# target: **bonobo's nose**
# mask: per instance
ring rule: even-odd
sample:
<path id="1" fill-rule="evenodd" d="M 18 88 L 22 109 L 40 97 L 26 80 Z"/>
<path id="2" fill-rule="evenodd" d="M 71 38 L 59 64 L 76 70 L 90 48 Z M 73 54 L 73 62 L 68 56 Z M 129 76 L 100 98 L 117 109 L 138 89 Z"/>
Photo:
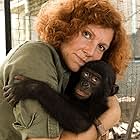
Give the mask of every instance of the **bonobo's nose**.
<path id="1" fill-rule="evenodd" d="M 89 89 L 90 87 L 90 83 L 86 81 L 82 81 L 81 83 L 81 87 L 85 90 Z"/>

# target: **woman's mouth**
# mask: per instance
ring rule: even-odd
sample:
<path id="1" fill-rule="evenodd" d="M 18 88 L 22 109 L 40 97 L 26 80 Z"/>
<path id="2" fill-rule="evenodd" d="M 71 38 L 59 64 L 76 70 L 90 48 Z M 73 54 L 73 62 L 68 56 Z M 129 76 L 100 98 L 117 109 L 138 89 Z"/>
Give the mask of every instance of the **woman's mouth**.
<path id="1" fill-rule="evenodd" d="M 76 54 L 75 54 L 77 59 L 76 59 L 78 64 L 81 66 L 83 66 L 86 62 L 80 57 Z"/>

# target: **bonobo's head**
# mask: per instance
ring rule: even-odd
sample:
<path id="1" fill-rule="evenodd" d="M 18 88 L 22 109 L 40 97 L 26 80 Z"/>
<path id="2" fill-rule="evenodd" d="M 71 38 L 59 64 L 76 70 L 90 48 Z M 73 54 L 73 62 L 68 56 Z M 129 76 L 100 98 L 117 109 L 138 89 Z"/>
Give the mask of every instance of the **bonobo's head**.
<path id="1" fill-rule="evenodd" d="M 116 75 L 111 65 L 106 63 L 106 62 L 99 60 L 97 61 L 92 61 L 87 63 L 79 70 L 80 76 L 78 84 L 76 85 L 75 92 L 75 96 L 80 99 L 88 99 L 92 94 L 92 96 L 96 96 L 96 98 L 101 97 L 114 95 L 118 91 L 118 87 L 115 83 L 116 79 Z"/>

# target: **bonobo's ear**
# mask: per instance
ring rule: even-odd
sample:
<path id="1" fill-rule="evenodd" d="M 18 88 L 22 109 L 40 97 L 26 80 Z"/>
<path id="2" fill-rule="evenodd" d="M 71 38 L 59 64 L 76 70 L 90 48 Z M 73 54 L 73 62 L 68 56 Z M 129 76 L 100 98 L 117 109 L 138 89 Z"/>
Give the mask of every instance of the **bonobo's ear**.
<path id="1" fill-rule="evenodd" d="M 119 87 L 117 84 L 114 84 L 111 90 L 110 96 L 112 96 L 118 93 Z"/>

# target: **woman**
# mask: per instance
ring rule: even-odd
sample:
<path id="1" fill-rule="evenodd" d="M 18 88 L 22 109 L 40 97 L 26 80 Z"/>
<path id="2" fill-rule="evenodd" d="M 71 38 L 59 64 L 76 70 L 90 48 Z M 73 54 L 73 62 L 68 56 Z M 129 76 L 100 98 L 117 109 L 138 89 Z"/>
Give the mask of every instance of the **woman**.
<path id="1" fill-rule="evenodd" d="M 30 78 L 47 82 L 55 89 L 62 93 L 63 93 L 69 79 L 70 71 L 77 71 L 87 62 L 102 59 L 107 62 L 112 64 L 114 69 L 118 75 L 122 75 L 122 74 L 126 67 L 130 56 L 130 49 L 126 33 L 123 27 L 121 17 L 118 11 L 106 0 L 51 0 L 42 6 L 37 18 L 36 28 L 39 36 L 42 41 L 36 42 L 27 42 L 10 52 L 0 70 L 0 80 L 1 94 L 3 86 L 13 83 L 14 76 L 18 74 L 26 76 Z M 78 134 L 67 132 L 60 127 L 58 122 L 52 118 L 49 114 L 45 113 L 40 104 L 36 101 L 32 100 L 20 101 L 14 109 L 14 116 L 12 112 L 12 109 L 5 100 L 1 96 L 1 100 L 0 108 L 2 113 L 0 121 L 0 139 L 4 140 L 8 139 L 13 140 L 27 139 L 28 140 L 79 140 L 97 140 L 97 131 L 94 125 L 88 130 L 85 132 Z M 108 98 L 109 102 L 109 108 L 99 119 L 104 129 L 101 131 L 106 131 L 119 121 L 121 113 L 117 98 L 114 96 Z"/>

